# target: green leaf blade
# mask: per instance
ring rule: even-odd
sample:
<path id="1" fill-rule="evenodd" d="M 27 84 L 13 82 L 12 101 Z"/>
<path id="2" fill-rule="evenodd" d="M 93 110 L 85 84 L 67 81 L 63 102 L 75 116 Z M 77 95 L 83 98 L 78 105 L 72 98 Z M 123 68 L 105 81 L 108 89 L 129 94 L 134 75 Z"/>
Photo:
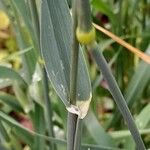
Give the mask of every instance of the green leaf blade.
<path id="1" fill-rule="evenodd" d="M 25 87 L 27 87 L 27 82 L 26 84 L 25 80 L 20 76 L 21 75 L 12 69 L 7 67 L 1 66 L 0 67 L 0 78 L 5 79 L 9 79 L 13 81 L 14 80 L 18 81 L 19 83 Z"/>
<path id="2" fill-rule="evenodd" d="M 47 1 L 48 0 L 42 0 L 41 13 L 41 48 L 46 67 L 46 68 L 49 78 L 51 81 L 55 90 L 66 106 L 66 107 L 70 107 L 69 100 L 69 92 L 70 73 L 71 51 L 71 27 L 71 15 L 70 17 L 68 6 L 66 2 L 62 0 L 58 0 L 54 2 L 53 0 Z M 80 102 L 86 101 L 86 102 L 91 100 L 91 87 L 89 78 L 83 55 L 80 48 L 79 59 L 78 77 L 77 90 L 77 100 L 79 103 L 79 108 L 80 106 Z"/>
<path id="3" fill-rule="evenodd" d="M 6 104 L 12 108 L 14 110 L 19 112 L 23 112 L 23 110 L 19 103 L 18 104 L 18 100 L 16 99 L 17 98 L 9 94 L 2 92 L 0 92 L 0 101 L 4 102 Z"/>

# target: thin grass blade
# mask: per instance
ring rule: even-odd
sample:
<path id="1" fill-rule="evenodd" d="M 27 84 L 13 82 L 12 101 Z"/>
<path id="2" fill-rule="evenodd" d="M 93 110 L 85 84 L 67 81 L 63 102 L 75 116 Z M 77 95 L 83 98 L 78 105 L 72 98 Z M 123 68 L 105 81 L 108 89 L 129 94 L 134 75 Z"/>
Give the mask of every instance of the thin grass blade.
<path id="1" fill-rule="evenodd" d="M 102 72 L 104 76 L 104 77 L 107 82 L 109 86 L 109 90 L 113 97 L 123 117 L 126 122 L 131 133 L 133 137 L 137 147 L 140 150 L 144 150 L 146 149 L 142 139 L 136 126 L 133 118 L 128 107 L 124 98 L 119 88 L 115 79 L 110 71 L 110 70 L 104 57 L 101 51 L 99 51 L 99 48 L 97 44 L 96 44 L 89 47 L 92 51 L 92 55 L 97 64 L 99 68 Z"/>
<path id="2" fill-rule="evenodd" d="M 9 94 L 2 92 L 0 92 L 0 101 L 4 103 L 5 104 L 6 104 L 11 107 L 14 111 L 23 112 L 23 110 L 19 103 L 18 102 L 18 101 L 15 96 L 13 96 Z"/>

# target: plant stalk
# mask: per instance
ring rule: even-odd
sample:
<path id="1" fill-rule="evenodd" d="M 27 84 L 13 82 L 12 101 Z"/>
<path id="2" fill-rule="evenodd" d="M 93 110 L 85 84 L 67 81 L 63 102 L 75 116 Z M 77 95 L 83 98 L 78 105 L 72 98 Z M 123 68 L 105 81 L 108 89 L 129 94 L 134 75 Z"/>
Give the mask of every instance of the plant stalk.
<path id="1" fill-rule="evenodd" d="M 73 0 L 73 46 L 72 61 L 70 77 L 71 80 L 70 85 L 70 94 L 71 102 L 73 105 L 76 101 L 76 92 L 77 76 L 78 62 L 79 44 L 79 43 L 76 37 L 76 31 L 78 26 L 81 31 L 87 32 L 91 31 L 92 27 L 92 20 L 91 16 L 90 5 L 89 0 Z M 67 149 L 70 150 L 80 150 L 81 145 L 82 129 L 82 120 L 78 117 L 76 116 L 74 121 L 76 121 L 76 124 L 74 124 L 75 131 L 74 129 L 73 134 L 73 143 L 71 149 Z M 78 8 L 78 12 L 77 10 Z"/>
<path id="2" fill-rule="evenodd" d="M 78 64 L 79 47 L 79 44 L 76 38 L 76 34 L 77 20 L 76 3 L 76 1 L 74 0 L 72 4 L 73 8 L 73 37 L 72 50 L 71 61 L 70 78 L 70 103 L 75 105 L 76 103 L 76 94 L 77 80 Z M 73 150 L 74 148 L 74 140 L 76 129 L 76 125 L 78 116 L 75 114 L 71 114 L 73 113 L 68 112 L 68 125 L 67 142 L 67 150 Z"/>
<path id="3" fill-rule="evenodd" d="M 70 77 L 70 103 L 72 104 L 76 104 L 76 96 L 77 78 L 78 66 L 78 62 L 79 48 L 79 44 L 76 38 L 76 34 L 77 20 L 76 7 L 76 3 L 75 1 L 77 0 L 74 0 L 73 3 L 73 20 L 74 18 L 73 23 L 73 38 L 72 49 L 71 62 Z"/>
<path id="4" fill-rule="evenodd" d="M 81 146 L 82 130 L 82 121 L 78 116 L 77 120 L 76 129 L 74 141 L 74 150 L 80 150 Z"/>
<path id="5" fill-rule="evenodd" d="M 74 148 L 74 138 L 76 130 L 76 126 L 77 118 L 78 116 L 69 112 L 68 113 L 68 117 L 67 124 L 68 128 L 67 139 L 67 150 L 73 150 Z"/>
<path id="6" fill-rule="evenodd" d="M 77 16 L 78 14 L 78 26 L 80 29 L 81 30 L 85 32 L 87 32 L 91 30 L 92 28 L 92 20 L 91 16 L 90 5 L 89 0 L 76 0 L 77 5 L 78 9 Z"/>

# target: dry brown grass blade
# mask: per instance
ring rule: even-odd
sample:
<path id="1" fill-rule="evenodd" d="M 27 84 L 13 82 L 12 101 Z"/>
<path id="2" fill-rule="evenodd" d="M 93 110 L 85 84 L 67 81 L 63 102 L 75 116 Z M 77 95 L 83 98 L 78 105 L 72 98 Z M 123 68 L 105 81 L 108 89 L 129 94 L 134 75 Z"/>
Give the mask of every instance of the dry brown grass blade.
<path id="1" fill-rule="evenodd" d="M 94 23 L 93 22 L 94 27 L 98 30 L 102 32 L 111 38 L 118 43 L 126 48 L 130 51 L 132 52 L 140 58 L 149 64 L 150 64 L 150 56 L 148 55 L 147 55 L 140 50 L 134 47 L 117 36 L 107 30 L 100 26 Z"/>

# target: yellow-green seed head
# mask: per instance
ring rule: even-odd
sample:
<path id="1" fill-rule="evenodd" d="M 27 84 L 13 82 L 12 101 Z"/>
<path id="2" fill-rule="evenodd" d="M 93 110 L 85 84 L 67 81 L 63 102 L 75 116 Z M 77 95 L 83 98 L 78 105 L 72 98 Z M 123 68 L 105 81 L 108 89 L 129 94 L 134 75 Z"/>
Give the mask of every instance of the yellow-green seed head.
<path id="1" fill-rule="evenodd" d="M 94 41 L 96 36 L 95 29 L 93 26 L 91 30 L 87 32 L 83 31 L 78 27 L 77 27 L 76 31 L 76 35 L 77 39 L 81 44 L 85 44 L 86 45 L 90 44 Z"/>
<path id="2" fill-rule="evenodd" d="M 8 17 L 4 11 L 0 10 L 0 30 L 6 29 L 9 25 L 10 23 L 10 21 Z"/>

